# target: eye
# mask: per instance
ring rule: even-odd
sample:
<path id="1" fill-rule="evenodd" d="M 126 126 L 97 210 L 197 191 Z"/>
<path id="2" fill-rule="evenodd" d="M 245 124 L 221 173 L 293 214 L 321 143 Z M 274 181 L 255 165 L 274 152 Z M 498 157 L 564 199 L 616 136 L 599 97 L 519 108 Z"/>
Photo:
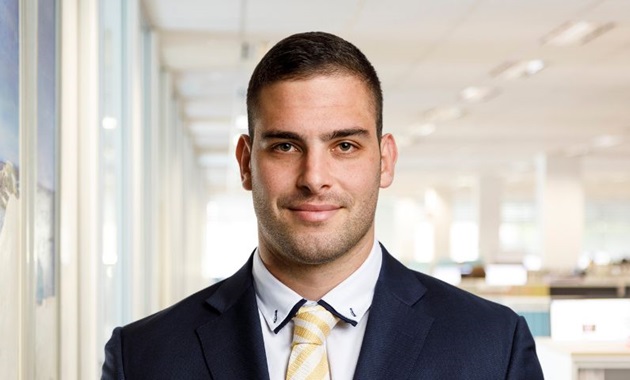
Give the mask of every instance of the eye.
<path id="1" fill-rule="evenodd" d="M 339 150 L 343 152 L 348 152 L 354 149 L 355 147 L 352 143 L 348 142 L 342 142 L 338 144 L 338 146 Z"/>
<path id="2" fill-rule="evenodd" d="M 280 143 L 274 146 L 274 149 L 283 152 L 289 152 L 296 148 L 294 148 L 293 144 L 286 142 L 282 143 Z"/>

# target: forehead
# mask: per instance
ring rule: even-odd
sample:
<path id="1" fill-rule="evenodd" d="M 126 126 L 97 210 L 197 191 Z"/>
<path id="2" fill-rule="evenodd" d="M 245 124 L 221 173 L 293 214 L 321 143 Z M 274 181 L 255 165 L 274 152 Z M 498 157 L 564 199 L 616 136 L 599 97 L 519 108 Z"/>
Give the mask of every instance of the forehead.
<path id="1" fill-rule="evenodd" d="M 376 115 L 373 97 L 368 87 L 362 79 L 353 75 L 338 74 L 334 75 L 318 75 L 301 79 L 282 80 L 268 85 L 261 89 L 256 116 L 256 124 L 260 124 L 261 121 L 268 122 L 272 119 L 303 118 L 322 118 L 353 117 L 367 117 L 374 121 Z"/>
<path id="2" fill-rule="evenodd" d="M 364 97 L 368 97 L 369 93 L 368 89 L 364 82 L 358 77 L 350 75 L 317 75 L 304 78 L 283 80 L 275 82 L 261 89 L 261 100 L 269 99 L 271 95 L 281 95 L 289 92 L 294 96 L 298 96 L 303 97 L 308 96 L 334 99 L 337 92 L 354 92 L 357 96 Z"/>

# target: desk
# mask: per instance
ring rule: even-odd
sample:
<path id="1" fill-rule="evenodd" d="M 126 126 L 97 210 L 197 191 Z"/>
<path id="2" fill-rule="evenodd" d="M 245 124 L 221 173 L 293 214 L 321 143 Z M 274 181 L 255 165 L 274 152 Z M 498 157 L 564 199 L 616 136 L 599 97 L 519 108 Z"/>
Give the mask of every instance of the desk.
<path id="1" fill-rule="evenodd" d="M 546 379 L 555 380 L 625 380 L 630 379 L 630 345 L 624 342 L 563 342 L 553 341 L 549 338 L 536 338 L 538 356 Z"/>

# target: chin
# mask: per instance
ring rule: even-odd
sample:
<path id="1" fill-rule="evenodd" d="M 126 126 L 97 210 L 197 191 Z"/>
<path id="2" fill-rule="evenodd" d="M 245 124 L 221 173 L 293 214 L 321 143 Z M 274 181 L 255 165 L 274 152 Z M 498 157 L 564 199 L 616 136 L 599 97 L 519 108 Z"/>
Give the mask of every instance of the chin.
<path id="1" fill-rule="evenodd" d="M 320 265 L 332 262 L 345 255 L 350 250 L 353 245 L 343 241 L 331 241 L 330 234 L 323 234 L 323 236 L 312 237 L 296 236 L 289 242 L 283 243 L 285 254 L 297 262 L 310 265 Z"/>

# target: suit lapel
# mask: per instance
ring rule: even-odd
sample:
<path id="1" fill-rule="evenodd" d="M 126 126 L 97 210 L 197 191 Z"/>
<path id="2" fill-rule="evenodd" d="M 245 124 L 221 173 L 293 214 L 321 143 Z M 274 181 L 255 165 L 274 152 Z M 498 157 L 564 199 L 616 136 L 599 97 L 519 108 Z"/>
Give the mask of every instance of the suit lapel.
<path id="1" fill-rule="evenodd" d="M 247 264 L 237 273 L 225 281 L 207 301 L 209 305 L 215 312 L 209 321 L 196 330 L 201 343 L 207 365 L 214 380 L 246 379 L 268 379 L 268 371 L 262 334 L 251 273 L 252 263 L 251 257 Z"/>
<path id="2" fill-rule="evenodd" d="M 368 322 L 354 378 L 359 379 L 396 379 L 407 378 L 410 371 L 420 355 L 424 342 L 433 322 L 433 318 L 425 313 L 420 302 L 426 290 L 412 272 L 390 256 L 383 246 L 383 262 L 380 275 L 376 287 L 373 301 L 370 309 Z"/>

